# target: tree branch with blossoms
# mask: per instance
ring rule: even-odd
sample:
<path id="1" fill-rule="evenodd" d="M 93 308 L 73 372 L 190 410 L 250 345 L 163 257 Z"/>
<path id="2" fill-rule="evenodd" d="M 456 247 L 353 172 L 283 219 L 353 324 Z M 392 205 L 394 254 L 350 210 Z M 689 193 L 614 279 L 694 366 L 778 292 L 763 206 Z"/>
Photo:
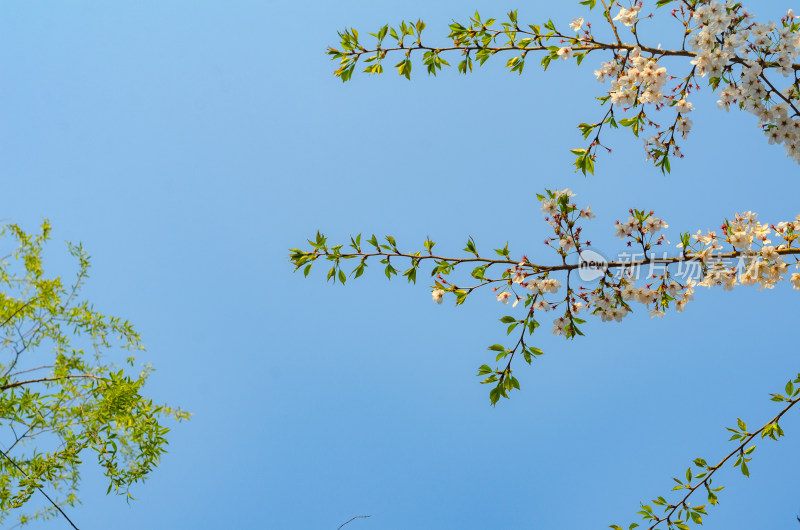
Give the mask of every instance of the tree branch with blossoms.
<path id="1" fill-rule="evenodd" d="M 466 74 L 498 54 L 511 54 L 505 65 L 510 71 L 521 74 L 531 53 L 541 55 L 540 64 L 546 70 L 554 60 L 575 60 L 579 66 L 590 53 L 611 55 L 593 72 L 597 81 L 610 83 L 603 96 L 597 98 L 608 109 L 601 121 L 577 125 L 585 141 L 591 139 L 588 145 L 572 149 L 576 171 L 593 174 L 599 148 L 611 150 L 602 143 L 600 134 L 603 128 L 627 128 L 636 138 L 650 128 L 650 133 L 643 135 L 646 158 L 665 173 L 671 170 L 670 157 L 684 157 L 675 135 L 687 138 L 693 124 L 688 115 L 694 108 L 688 97 L 700 87 L 699 77 L 707 77 L 708 86 L 719 93 L 718 106 L 727 111 L 733 105 L 754 115 L 770 144 L 783 144 L 787 155 L 800 164 L 800 113 L 797 106 L 800 95 L 799 64 L 794 62 L 800 54 L 800 22 L 791 10 L 779 22 L 757 23 L 753 14 L 737 2 L 720 3 L 703 0 L 657 0 L 655 9 L 674 5 L 669 15 L 680 24 L 681 48 L 666 49 L 642 41 L 643 22 L 653 17 L 640 2 L 622 6 L 602 0 L 602 21 L 612 29 L 613 40 L 606 40 L 597 35 L 590 21 L 578 16 L 569 25 L 569 29 L 559 29 L 551 19 L 539 25 L 520 23 L 517 11 L 511 11 L 499 26 L 495 18 L 483 19 L 478 12 L 464 24 L 456 22 L 449 25 L 448 44 L 431 46 L 421 40 L 426 24 L 420 20 L 415 23 L 403 21 L 396 27 L 386 25 L 371 35 L 375 44 L 364 46 L 355 28 L 341 31 L 339 48 L 328 48 L 328 54 L 340 64 L 333 74 L 345 81 L 350 80 L 359 61 L 364 57 L 364 73 L 383 74 L 383 61 L 390 55 L 401 55 L 401 60 L 394 66 L 400 75 L 410 79 L 413 66 L 413 54 L 419 54 L 428 74 L 435 74 L 449 64 L 444 56 L 460 52 L 459 73 Z M 686 75 L 671 76 L 662 64 L 664 58 L 689 58 Z M 663 112 L 668 107 L 676 112 L 665 128 L 651 118 L 650 109 Z M 776 74 L 789 79 L 782 88 L 772 78 Z M 596 0 L 579 2 L 592 12 L 596 6 Z M 626 43 L 620 33 L 629 34 L 632 40 Z M 383 45 L 388 37 L 394 44 Z"/>
<path id="2" fill-rule="evenodd" d="M 503 316 L 500 320 L 506 327 L 507 336 L 517 331 L 512 347 L 494 343 L 488 349 L 495 353 L 494 363 L 506 362 L 494 367 L 484 363 L 478 370 L 484 384 L 491 384 L 490 401 L 493 406 L 512 389 L 519 389 L 519 382 L 513 374 L 512 361 L 519 353 L 528 364 L 543 352 L 527 342 L 548 315 L 564 311 L 553 320 L 552 333 L 570 339 L 583 334 L 584 315 L 593 315 L 604 321 L 622 321 L 633 309 L 634 302 L 642 305 L 652 317 L 663 317 L 671 307 L 681 312 L 694 297 L 695 286 L 720 287 L 728 291 L 739 285 L 772 288 L 787 277 L 794 288 L 800 290 L 800 273 L 789 274 L 789 264 L 784 260 L 792 257 L 797 268 L 800 249 L 795 243 L 800 235 L 800 215 L 794 220 L 771 225 L 759 223 L 756 213 L 746 212 L 723 221 L 720 232 L 681 233 L 676 256 L 663 251 L 659 257 L 655 251 L 666 244 L 665 235 L 658 235 L 669 226 L 652 211 L 632 209 L 627 220 L 614 224 L 615 235 L 625 242 L 625 249 L 617 259 L 608 261 L 592 248 L 581 224 L 595 217 L 590 206 L 582 208 L 572 201 L 574 194 L 567 188 L 538 195 L 545 221 L 554 233 L 543 242 L 557 255 L 557 262 L 548 264 L 532 261 L 527 254 L 513 256 L 508 247 L 494 249 L 494 257 L 481 257 L 472 237 L 467 240 L 464 256 L 445 256 L 432 253 L 436 242 L 426 239 L 422 250 L 414 252 L 400 251 L 394 237 L 388 235 L 382 243 L 373 235 L 362 244 L 361 235 L 350 238 L 349 251 L 343 251 L 344 245 L 329 245 L 325 236 L 319 233 L 310 242 L 310 250 L 291 249 L 290 261 L 307 276 L 320 259 L 331 263 L 326 278 L 344 284 L 349 277 L 359 278 L 372 260 L 379 260 L 388 279 L 399 274 L 414 284 L 422 264 L 431 262 L 432 300 L 440 305 L 446 296 L 454 297 L 456 306 L 464 303 L 468 296 L 485 287 L 490 289 L 496 300 L 513 308 L 522 305 L 517 315 Z M 464 266 L 470 266 L 469 279 L 453 277 Z M 409 265 L 402 274 L 395 266 L 403 259 Z M 351 260 L 357 261 L 348 274 L 343 267 Z M 781 241 L 775 247 L 770 237 Z"/>
<path id="3" fill-rule="evenodd" d="M 490 385 L 490 403 L 494 406 L 520 385 L 511 365 L 519 354 L 528 365 L 544 352 L 528 343 L 549 314 L 564 311 L 552 321 L 552 334 L 570 339 L 580 336 L 585 314 L 599 317 L 603 322 L 622 321 L 640 303 L 652 317 L 663 317 L 671 307 L 681 312 L 694 297 L 696 286 L 717 287 L 730 290 L 739 285 L 771 289 L 787 278 L 794 289 L 800 290 L 800 273 L 789 274 L 787 259 L 794 258 L 795 268 L 800 268 L 800 248 L 794 244 L 800 236 L 800 214 L 793 220 L 770 225 L 761 223 L 754 212 L 739 213 L 721 223 L 720 232 L 681 233 L 678 254 L 656 253 L 667 241 L 662 233 L 669 226 L 652 211 L 631 209 L 627 220 L 615 222 L 615 233 L 633 252 L 620 252 L 619 259 L 607 261 L 592 248 L 581 224 L 595 217 L 590 206 L 578 207 L 570 190 L 548 190 L 538 196 L 545 221 L 554 233 L 543 242 L 557 257 L 557 263 L 547 264 L 531 261 L 527 255 L 513 256 L 507 245 L 493 250 L 496 257 L 481 257 L 473 238 L 468 239 L 462 256 L 449 257 L 432 253 L 436 244 L 427 237 L 420 252 L 400 251 L 394 237 L 387 235 L 382 243 L 373 235 L 362 245 L 361 234 L 350 238 L 349 251 L 343 251 L 344 245 L 330 245 L 320 232 L 309 243 L 311 250 L 291 249 L 290 261 L 308 277 L 315 263 L 330 262 L 327 279 L 345 284 L 348 278 L 360 278 L 371 260 L 379 260 L 388 279 L 400 275 L 413 284 L 423 263 L 430 263 L 432 301 L 441 304 L 446 296 L 454 296 L 456 306 L 464 303 L 469 295 L 487 286 L 496 300 L 514 309 L 522 302 L 519 314 L 500 317 L 508 336 L 516 332 L 512 345 L 494 344 L 487 348 L 495 355 L 493 365 L 483 364 L 477 369 L 482 384 Z M 732 458 L 743 474 L 749 477 L 748 463 L 756 445 L 750 445 L 758 435 L 778 440 L 784 434 L 778 422 L 800 399 L 800 375 L 785 386 L 786 395 L 772 394 L 773 401 L 786 402 L 785 408 L 761 428 L 751 433 L 740 419 L 731 439 L 741 443 L 714 467 L 699 457 L 686 472 L 686 482 L 674 478 L 678 485 L 672 490 L 688 490 L 678 502 L 670 503 L 662 495 L 642 506 L 638 514 L 651 523 L 650 530 L 665 524 L 668 529 L 688 530 L 691 524 L 702 524 L 706 505 L 692 506 L 688 498 L 704 487 L 710 504 L 716 504 L 720 487 L 712 487 L 712 476 Z M 472 268 L 466 284 L 452 277 L 465 266 Z M 395 267 L 400 259 L 410 266 L 402 273 Z M 348 275 L 344 268 L 349 260 L 357 260 Z M 654 505 L 664 509 L 663 515 L 656 515 Z M 649 268 L 642 281 L 637 284 L 644 269 Z M 640 525 L 631 523 L 629 530 Z M 617 524 L 610 528 L 622 530 Z"/>

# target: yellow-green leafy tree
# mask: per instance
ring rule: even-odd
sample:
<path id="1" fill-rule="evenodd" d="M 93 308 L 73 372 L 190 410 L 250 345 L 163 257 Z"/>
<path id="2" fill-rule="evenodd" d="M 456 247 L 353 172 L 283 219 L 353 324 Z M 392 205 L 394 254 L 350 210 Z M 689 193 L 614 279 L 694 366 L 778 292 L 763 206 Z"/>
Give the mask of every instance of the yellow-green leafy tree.
<path id="1" fill-rule="evenodd" d="M 65 250 L 71 254 L 77 266 L 75 276 L 67 282 L 47 269 L 42 253 L 49 238 L 50 226 L 45 220 L 39 234 L 29 234 L 13 223 L 2 228 L 0 243 L 4 257 L 0 263 L 0 447 L 0 522 L 25 523 L 37 518 L 64 517 L 74 526 L 65 508 L 76 504 L 82 463 L 100 466 L 108 481 L 108 491 L 131 497 L 131 486 L 146 479 L 167 449 L 165 420 L 187 420 L 188 414 L 177 408 L 156 404 L 142 393 L 152 367 L 138 365 L 134 354 L 143 349 L 140 337 L 128 321 L 101 313 L 80 295 L 90 267 L 89 257 L 81 245 L 69 244 Z"/>

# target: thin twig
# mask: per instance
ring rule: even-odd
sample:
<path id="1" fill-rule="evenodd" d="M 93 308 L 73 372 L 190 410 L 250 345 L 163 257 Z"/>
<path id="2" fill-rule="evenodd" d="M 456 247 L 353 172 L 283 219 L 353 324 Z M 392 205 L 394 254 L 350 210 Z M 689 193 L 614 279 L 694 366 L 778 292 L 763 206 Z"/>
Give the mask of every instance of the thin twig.
<path id="1" fill-rule="evenodd" d="M 372 516 L 370 515 L 360 515 L 352 518 L 341 525 L 339 526 L 337 530 L 339 530 L 346 525 L 356 519 L 361 518 L 368 518 Z"/>
<path id="2" fill-rule="evenodd" d="M 77 526 L 72 522 L 66 514 L 44 491 L 41 487 L 37 486 L 36 487 L 47 499 L 63 516 L 75 530 L 79 530 Z M 24 475 L 28 478 L 30 478 L 20 466 L 3 451 L 0 448 L 0 453 L 18 470 Z"/>

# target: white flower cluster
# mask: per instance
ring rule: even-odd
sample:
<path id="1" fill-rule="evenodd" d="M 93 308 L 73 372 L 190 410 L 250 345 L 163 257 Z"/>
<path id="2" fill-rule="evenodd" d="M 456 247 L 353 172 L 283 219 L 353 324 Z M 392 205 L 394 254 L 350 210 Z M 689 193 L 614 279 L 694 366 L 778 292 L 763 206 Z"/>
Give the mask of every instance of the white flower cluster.
<path id="1" fill-rule="evenodd" d="M 559 213 L 558 201 L 563 196 L 570 198 L 576 196 L 568 187 L 563 190 L 556 190 L 552 192 L 553 194 L 552 198 L 545 198 L 541 200 L 541 209 L 543 213 L 547 218 L 547 222 L 552 225 L 558 222 L 554 220 L 554 216 Z"/>
<path id="2" fill-rule="evenodd" d="M 739 24 L 753 16 L 743 8 L 737 9 L 732 1 L 723 6 L 718 2 L 711 2 L 697 8 L 694 13 L 693 18 L 699 29 L 690 35 L 687 43 L 692 50 L 699 52 L 696 58 L 690 62 L 696 67 L 696 73 L 703 77 L 707 75 L 714 77 L 719 77 L 732 56 L 736 56 L 739 52 L 746 53 L 746 48 L 748 34 L 747 30 L 736 31 Z"/>
<path id="3" fill-rule="evenodd" d="M 617 281 L 610 280 L 611 275 L 606 275 L 595 290 L 570 288 L 563 299 L 548 301 L 544 295 L 557 294 L 562 287 L 561 282 L 530 263 L 526 258 L 504 273 L 502 281 L 507 283 L 495 298 L 505 305 L 513 300 L 512 308 L 526 299 L 531 311 L 550 311 L 563 304 L 567 306 L 564 315 L 553 320 L 552 334 L 573 337 L 576 333 L 575 325 L 584 322 L 575 316 L 584 309 L 600 317 L 602 321 L 620 321 L 632 311 L 630 303 L 639 303 L 648 308 L 651 317 L 663 317 L 672 303 L 679 313 L 694 299 L 695 287 L 699 285 L 708 287 L 721 286 L 728 291 L 739 285 L 756 285 L 762 289 L 771 289 L 786 276 L 789 266 L 783 259 L 784 255 L 800 254 L 794 242 L 800 239 L 800 214 L 794 220 L 771 225 L 759 222 L 757 214 L 749 211 L 737 213 L 723 224 L 720 232 L 698 230 L 691 245 L 688 232 L 682 239 L 683 254 L 672 258 L 658 258 L 664 267 L 662 274 L 652 273 L 655 260 L 645 257 L 652 244 L 659 245 L 665 241 L 662 234 L 654 241 L 656 233 L 669 227 L 664 220 L 649 212 L 631 209 L 628 221 L 616 223 L 616 236 L 623 238 L 629 237 L 643 246 L 645 260 L 608 263 L 620 269 L 621 275 Z M 539 195 L 542 211 L 562 242 L 556 249 L 562 257 L 567 257 L 563 251 L 569 238 L 564 227 L 571 231 L 579 218 L 593 218 L 591 208 L 580 209 L 568 201 L 575 195 L 568 189 L 547 192 L 547 197 Z M 685 284 L 675 280 L 669 269 L 669 264 L 693 264 L 700 274 L 697 282 L 690 278 Z M 649 262 L 651 267 L 647 284 L 637 286 L 638 271 Z M 433 302 L 441 303 L 445 291 L 439 287 L 432 290 Z M 800 273 L 793 273 L 789 279 L 793 289 L 800 290 Z M 530 292 L 523 297 L 515 291 L 515 285 L 526 289 Z M 731 258 L 739 259 L 737 265 L 725 264 Z M 772 235 L 783 241 L 773 246 Z M 727 243 L 733 252 L 721 253 Z M 795 260 L 795 267 L 800 270 L 800 260 Z"/>
<path id="4" fill-rule="evenodd" d="M 728 111 L 733 102 L 758 117 L 760 125 L 769 139 L 769 144 L 784 144 L 788 156 L 800 163 L 800 121 L 792 102 L 800 99 L 795 82 L 779 92 L 764 78 L 764 67 L 768 66 L 786 77 L 794 72 L 793 62 L 800 54 L 800 36 L 792 31 L 791 22 L 795 15 L 790 11 L 787 17 L 787 24 L 779 27 L 773 22 L 762 24 L 752 22 L 753 15 L 745 10 L 740 4 L 730 1 L 724 4 L 710 2 L 697 8 L 692 17 L 698 26 L 688 39 L 688 46 L 699 55 L 690 62 L 695 66 L 697 75 L 719 78 L 723 84 L 719 94 L 718 106 Z M 742 63 L 740 76 L 733 75 L 733 58 Z M 728 69 L 731 75 L 722 75 Z"/>
<path id="5" fill-rule="evenodd" d="M 638 22 L 638 14 L 641 8 L 641 3 L 635 5 L 629 9 L 625 8 L 621 8 L 619 13 L 617 15 L 613 20 L 619 21 L 626 26 L 630 27 Z"/>
<path id="6" fill-rule="evenodd" d="M 618 61 L 611 61 L 602 64 L 600 70 L 596 70 L 594 73 L 598 81 L 604 81 L 607 77 L 612 79 L 611 86 L 609 91 L 610 101 L 616 106 L 632 106 L 637 103 L 646 103 L 659 104 L 663 102 L 665 97 L 662 90 L 668 79 L 666 67 L 660 67 L 655 59 L 644 57 L 641 53 L 641 49 L 637 46 L 630 53 L 626 62 L 622 55 L 619 60 L 624 61 L 625 71 Z"/>
<path id="7" fill-rule="evenodd" d="M 577 219 L 591 219 L 596 217 L 589 205 L 579 211 L 575 205 L 568 202 L 575 194 L 568 188 L 563 190 L 548 191 L 548 197 L 539 196 L 542 211 L 545 216 L 545 220 L 553 229 L 556 237 L 547 239 L 545 243 L 553 247 L 564 257 L 572 251 L 581 251 L 581 227 L 576 227 Z M 551 241 L 558 241 L 558 246 L 551 245 Z"/>
<path id="8" fill-rule="evenodd" d="M 519 285 L 529 290 L 532 296 L 543 295 L 546 293 L 556 294 L 562 286 L 561 282 L 555 279 L 549 278 L 538 279 L 533 277 L 529 277 L 524 271 L 526 264 L 523 260 L 514 270 L 511 282 Z M 500 300 L 500 294 L 497 299 Z"/>
<path id="9" fill-rule="evenodd" d="M 625 107 L 653 104 L 658 108 L 669 105 L 678 112 L 674 125 L 645 139 L 647 158 L 662 161 L 662 170 L 668 155 L 683 156 L 674 140 L 674 134 L 678 133 L 685 139 L 691 131 L 693 122 L 685 115 L 694 108 L 686 97 L 699 87 L 693 84 L 693 76 L 710 77 L 712 85 L 719 95 L 718 106 L 728 111 L 733 103 L 755 115 L 770 144 L 783 144 L 788 156 L 800 163 L 800 111 L 797 104 L 800 100 L 800 83 L 794 75 L 791 84 L 782 89 L 764 77 L 768 70 L 774 70 L 786 77 L 799 71 L 794 62 L 800 55 L 800 32 L 796 31 L 795 14 L 790 10 L 780 23 L 761 24 L 738 2 L 730 0 L 723 4 L 717 1 L 700 0 L 689 18 L 687 47 L 697 54 L 692 60 L 693 72 L 669 93 L 664 86 L 670 78 L 665 68 L 659 65 L 660 54 L 649 49 L 646 53 L 652 57 L 645 57 L 640 47 L 636 46 L 628 52 L 616 53 L 613 60 L 603 63 L 594 73 L 598 81 L 612 80 L 607 96 L 613 105 Z M 641 1 L 630 8 L 621 8 L 614 20 L 631 27 L 637 23 L 641 6 Z M 572 50 L 562 49 L 557 53 L 566 59 Z M 659 126 L 648 120 L 648 125 Z"/>
<path id="10" fill-rule="evenodd" d="M 541 297 L 532 306 L 536 310 L 548 311 L 552 305 L 543 298 L 544 293 L 556 294 L 559 291 L 562 285 L 558 280 L 546 278 L 540 279 L 534 278 L 530 278 L 523 272 L 524 262 L 522 262 L 516 268 L 512 278 L 511 283 L 518 284 L 530 291 L 532 297 Z M 496 295 L 496 299 L 502 303 L 507 305 L 512 298 L 514 300 L 512 307 L 516 306 L 522 298 L 510 291 L 502 291 Z"/>
<path id="11" fill-rule="evenodd" d="M 757 220 L 757 214 L 748 211 L 734 216 L 733 221 L 723 225 L 724 236 L 718 237 L 715 232 L 708 232 L 704 237 L 699 230 L 694 239 L 706 246 L 693 255 L 701 258 L 705 264 L 713 260 L 713 250 L 724 248 L 720 242 L 726 242 L 744 254 L 740 266 L 725 266 L 719 262 L 714 262 L 699 285 L 708 287 L 721 286 L 726 290 L 731 290 L 738 285 L 752 286 L 757 285 L 761 289 L 772 289 L 781 280 L 788 270 L 788 266 L 777 251 L 788 248 L 788 243 L 794 240 L 795 230 L 800 230 L 800 215 L 792 222 L 784 222 L 775 227 L 775 233 L 787 242 L 774 247 L 768 236 L 773 232 L 769 225 L 761 223 Z M 795 274 L 790 280 L 795 287 Z"/>
<path id="12" fill-rule="evenodd" d="M 562 285 L 557 279 L 544 279 L 540 280 L 532 279 L 522 284 L 525 287 L 534 295 L 549 293 L 554 294 L 558 292 Z"/>
<path id="13" fill-rule="evenodd" d="M 590 305 L 596 308 L 595 314 L 601 317 L 602 322 L 613 321 L 620 322 L 629 312 L 628 308 L 623 305 L 617 305 L 614 293 L 609 293 L 601 291 L 593 293 L 590 301 Z"/>
<path id="14" fill-rule="evenodd" d="M 651 214 L 645 219 L 643 223 L 639 221 L 636 217 L 630 216 L 626 222 L 621 223 L 617 220 L 615 227 L 615 236 L 623 239 L 637 232 L 654 234 L 657 231 L 668 228 L 669 225 L 662 219 Z"/>
<path id="15" fill-rule="evenodd" d="M 553 334 L 557 336 L 560 335 L 566 335 L 566 329 L 570 322 L 569 318 L 565 315 L 554 320 L 554 325 L 552 329 Z"/>

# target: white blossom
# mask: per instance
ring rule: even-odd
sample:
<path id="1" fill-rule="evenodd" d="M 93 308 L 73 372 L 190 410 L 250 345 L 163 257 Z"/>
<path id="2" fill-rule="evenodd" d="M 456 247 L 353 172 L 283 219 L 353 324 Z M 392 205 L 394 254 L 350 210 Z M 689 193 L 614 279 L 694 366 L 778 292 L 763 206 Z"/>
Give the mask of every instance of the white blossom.
<path id="1" fill-rule="evenodd" d="M 432 292 L 432 300 L 438 304 L 441 304 L 443 300 L 444 291 L 440 289 L 434 289 Z"/>
<path id="2" fill-rule="evenodd" d="M 573 19 L 569 26 L 573 31 L 578 32 L 581 28 L 584 23 L 584 18 L 582 17 L 578 17 Z"/>

